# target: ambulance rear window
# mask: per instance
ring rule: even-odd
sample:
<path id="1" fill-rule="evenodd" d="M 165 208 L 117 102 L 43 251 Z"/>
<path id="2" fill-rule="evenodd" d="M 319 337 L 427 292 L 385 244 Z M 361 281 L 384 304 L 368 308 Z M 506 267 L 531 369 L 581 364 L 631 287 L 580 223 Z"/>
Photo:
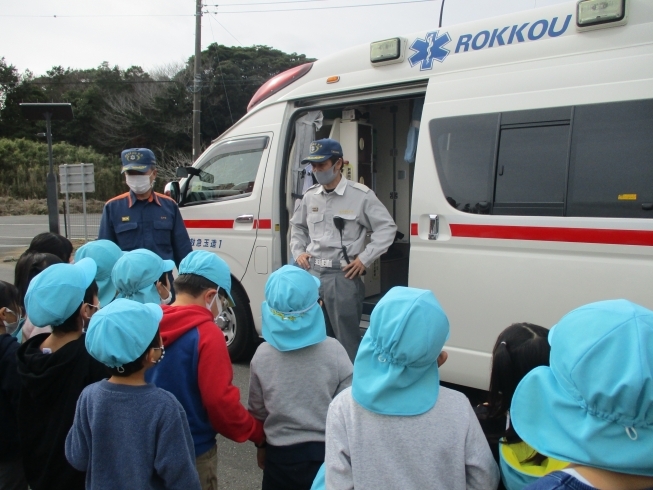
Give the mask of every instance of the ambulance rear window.
<path id="1" fill-rule="evenodd" d="M 635 101 L 579 106 L 575 110 L 570 165 L 570 189 L 568 205 L 568 216 L 609 216 L 622 217 L 627 216 L 653 218 L 653 100 Z"/>

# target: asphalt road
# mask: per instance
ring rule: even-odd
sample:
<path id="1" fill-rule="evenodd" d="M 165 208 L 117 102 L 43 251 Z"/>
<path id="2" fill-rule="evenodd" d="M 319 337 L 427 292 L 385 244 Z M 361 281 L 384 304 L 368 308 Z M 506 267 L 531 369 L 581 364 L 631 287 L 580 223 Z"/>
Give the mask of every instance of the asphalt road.
<path id="1" fill-rule="evenodd" d="M 262 473 L 256 463 L 256 449 L 251 442 L 239 444 L 218 436 L 218 472 L 219 488 L 227 490 L 253 490 L 261 487 Z M 14 275 L 15 261 L 28 246 L 32 238 L 37 234 L 48 230 L 48 216 L 9 216 L 0 218 L 0 280 L 13 283 Z M 241 390 L 241 402 L 246 405 L 249 380 L 249 362 L 233 365 L 234 371 L 234 384 Z"/>
<path id="2" fill-rule="evenodd" d="M 218 480 L 219 488 L 227 490 L 253 490 L 261 487 L 262 473 L 256 463 L 256 448 L 252 442 L 240 444 L 235 443 L 218 435 Z M 246 404 L 249 384 L 249 362 L 233 364 L 234 372 L 234 384 L 241 390 L 241 403 Z"/>
<path id="3" fill-rule="evenodd" d="M 0 217 L 0 280 L 13 283 L 14 275 L 15 262 L 22 253 L 28 246 L 34 236 L 49 229 L 47 216 L 28 215 L 26 216 L 4 216 Z"/>

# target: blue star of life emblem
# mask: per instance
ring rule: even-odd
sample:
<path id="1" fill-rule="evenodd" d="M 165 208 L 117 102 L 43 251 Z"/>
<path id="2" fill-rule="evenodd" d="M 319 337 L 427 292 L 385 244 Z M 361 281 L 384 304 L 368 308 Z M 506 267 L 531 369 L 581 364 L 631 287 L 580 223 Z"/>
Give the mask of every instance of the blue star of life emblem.
<path id="1" fill-rule="evenodd" d="M 410 47 L 415 53 L 409 57 L 408 61 L 412 67 L 420 63 L 420 71 L 431 70 L 433 65 L 433 61 L 436 60 L 441 63 L 443 62 L 450 52 L 450 51 L 443 46 L 451 41 L 450 35 L 446 32 L 440 36 L 438 31 L 434 31 L 426 34 L 425 39 L 418 38 L 412 43 Z"/>

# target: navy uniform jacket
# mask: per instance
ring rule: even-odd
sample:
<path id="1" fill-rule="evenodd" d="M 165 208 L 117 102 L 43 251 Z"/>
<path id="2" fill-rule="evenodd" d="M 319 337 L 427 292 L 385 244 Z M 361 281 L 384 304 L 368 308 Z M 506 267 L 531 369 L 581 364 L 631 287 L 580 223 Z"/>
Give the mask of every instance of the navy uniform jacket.
<path id="1" fill-rule="evenodd" d="M 182 259 L 192 251 L 188 234 L 176 202 L 167 196 L 153 192 L 148 200 L 138 200 L 133 192 L 129 191 L 110 200 L 105 204 L 101 220 L 98 238 L 110 240 L 117 244 L 122 251 L 129 251 L 140 248 L 145 248 L 155 253 L 165 260 L 173 260 L 178 267 Z"/>

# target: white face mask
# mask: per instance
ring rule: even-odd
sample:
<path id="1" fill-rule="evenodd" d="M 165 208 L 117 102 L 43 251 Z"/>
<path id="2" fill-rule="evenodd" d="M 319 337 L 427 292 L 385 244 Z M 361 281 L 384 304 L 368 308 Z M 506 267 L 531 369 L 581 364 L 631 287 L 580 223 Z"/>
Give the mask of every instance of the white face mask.
<path id="1" fill-rule="evenodd" d="M 13 313 L 17 320 L 15 322 L 11 322 L 3 321 L 7 333 L 12 334 L 15 332 L 22 319 L 22 316 L 7 308 L 6 311 Z"/>
<path id="2" fill-rule="evenodd" d="M 148 192 L 152 187 L 153 183 L 150 179 L 150 175 L 131 175 L 127 174 L 126 177 L 126 182 L 130 189 L 136 194 L 144 194 Z"/>
<path id="3" fill-rule="evenodd" d="M 222 301 L 216 301 L 219 295 L 216 292 L 216 294 L 213 298 L 210 303 L 204 303 L 206 304 L 206 308 L 213 314 L 212 309 L 213 304 L 216 303 L 217 305 L 218 313 L 214 318 L 214 322 L 217 324 L 219 318 L 222 312 Z"/>

